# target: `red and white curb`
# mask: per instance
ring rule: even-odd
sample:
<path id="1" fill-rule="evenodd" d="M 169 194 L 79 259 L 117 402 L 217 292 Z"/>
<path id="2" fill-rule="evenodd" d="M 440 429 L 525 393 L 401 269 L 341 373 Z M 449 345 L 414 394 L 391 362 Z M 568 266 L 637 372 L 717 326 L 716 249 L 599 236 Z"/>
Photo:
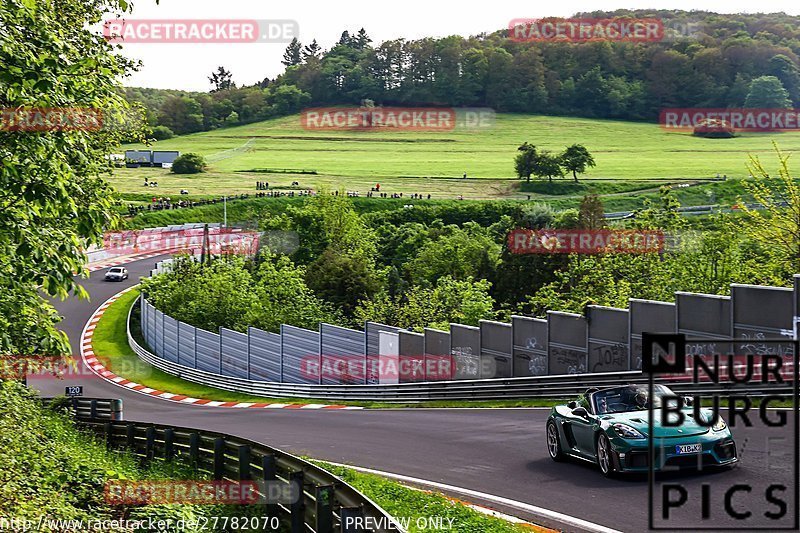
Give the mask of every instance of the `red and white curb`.
<path id="1" fill-rule="evenodd" d="M 87 268 L 88 272 L 92 272 L 125 264 L 134 261 L 138 261 L 162 255 L 175 253 L 181 250 L 177 248 L 176 249 L 164 250 L 140 254 L 124 256 L 106 260 L 94 264 L 90 264 Z"/>
<path id="2" fill-rule="evenodd" d="M 278 409 L 347 410 L 361 410 L 361 407 L 339 405 L 313 404 L 261 403 L 219 401 L 189 397 L 189 396 L 153 389 L 126 379 L 109 371 L 97 357 L 93 349 L 92 340 L 94 331 L 102 316 L 109 307 L 124 294 L 137 287 L 131 286 L 114 295 L 104 302 L 92 315 L 82 331 L 80 345 L 80 351 L 83 362 L 95 374 L 108 382 L 127 389 L 159 399 L 178 403 L 210 407 L 231 408 Z"/>

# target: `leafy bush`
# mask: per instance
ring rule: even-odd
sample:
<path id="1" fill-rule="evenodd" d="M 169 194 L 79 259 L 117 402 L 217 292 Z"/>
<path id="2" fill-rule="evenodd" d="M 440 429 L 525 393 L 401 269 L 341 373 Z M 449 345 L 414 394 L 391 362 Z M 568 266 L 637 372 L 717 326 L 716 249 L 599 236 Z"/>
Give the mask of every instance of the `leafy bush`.
<path id="1" fill-rule="evenodd" d="M 185 153 L 176 158 L 172 166 L 172 172 L 178 174 L 193 174 L 205 172 L 207 165 L 204 159 L 201 155 L 194 153 Z"/>
<path id="2" fill-rule="evenodd" d="M 166 140 L 174 137 L 175 135 L 173 131 L 167 126 L 160 125 L 155 127 L 152 132 L 152 137 L 157 140 Z"/>
<path id="3" fill-rule="evenodd" d="M 143 280 L 142 289 L 152 304 L 172 317 L 209 331 L 215 331 L 222 327 L 245 332 L 249 326 L 276 331 L 282 323 L 315 329 L 321 321 L 334 321 L 335 313 L 309 289 L 304 280 L 305 270 L 295 266 L 288 257 L 263 254 L 255 261 L 247 261 L 237 256 L 218 258 L 209 265 L 202 265 L 185 257 L 176 260 L 170 272 Z"/>

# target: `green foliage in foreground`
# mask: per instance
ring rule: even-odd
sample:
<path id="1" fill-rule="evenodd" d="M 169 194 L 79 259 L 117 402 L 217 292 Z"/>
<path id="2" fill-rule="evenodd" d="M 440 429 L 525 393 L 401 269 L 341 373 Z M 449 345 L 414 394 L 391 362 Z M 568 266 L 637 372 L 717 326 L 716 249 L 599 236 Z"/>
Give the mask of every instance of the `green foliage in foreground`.
<path id="1" fill-rule="evenodd" d="M 469 533 L 475 532 L 516 533 L 537 531 L 529 526 L 516 525 L 498 518 L 487 516 L 458 502 L 453 501 L 437 493 L 423 492 L 373 474 L 363 473 L 345 467 L 335 466 L 319 461 L 313 461 L 361 491 L 404 525 L 410 533 L 425 531 L 425 527 L 420 527 L 425 519 L 443 519 L 446 527 L 452 521 L 449 531 Z"/>
<path id="2" fill-rule="evenodd" d="M 109 506 L 104 500 L 104 486 L 109 481 L 127 481 L 176 479 L 185 480 L 198 478 L 191 470 L 179 463 L 167 464 L 157 459 L 143 468 L 133 456 L 122 452 L 108 451 L 105 445 L 90 435 L 78 430 L 65 412 L 42 406 L 31 391 L 16 381 L 0 382 L 0 465 L 0 517 L 32 520 L 36 524 L 41 516 L 52 522 L 43 522 L 43 531 L 61 532 L 70 528 L 53 520 L 75 520 L 92 521 L 113 519 L 144 520 L 151 518 L 158 520 L 196 520 L 200 517 L 246 515 L 257 510 L 253 508 L 213 505 L 187 505 Z M 188 527 L 180 533 L 197 530 Z"/>
<path id="3" fill-rule="evenodd" d="M 17 354 L 57 357 L 70 352 L 67 337 L 55 327 L 60 317 L 42 294 L 65 298 L 69 292 L 85 296 L 85 291 L 76 283 L 72 273 L 84 269 L 84 248 L 102 241 L 103 232 L 113 221 L 112 194 L 104 178 L 113 168 L 106 156 L 117 148 L 123 139 L 121 128 L 97 128 L 89 116 L 101 110 L 104 122 L 118 119 L 130 109 L 118 91 L 119 79 L 136 67 L 116 53 L 114 46 L 103 39 L 98 26 L 104 16 L 126 10 L 117 0 L 41 0 L 4 0 L 0 5 L 0 107 L 5 109 L 50 108 L 74 110 L 41 126 L 49 131 L 0 131 L 0 355 Z M 66 131 L 58 124 L 62 121 L 88 125 Z M 133 123 L 135 115 L 123 117 Z"/>

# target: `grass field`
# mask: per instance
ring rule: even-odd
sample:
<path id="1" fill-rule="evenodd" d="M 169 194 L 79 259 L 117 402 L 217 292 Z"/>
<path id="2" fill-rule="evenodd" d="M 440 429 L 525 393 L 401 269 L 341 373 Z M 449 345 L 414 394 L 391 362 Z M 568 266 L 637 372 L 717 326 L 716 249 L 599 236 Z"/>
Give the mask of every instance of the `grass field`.
<path id="1" fill-rule="evenodd" d="M 800 149 L 800 133 L 744 133 L 733 139 L 700 139 L 687 133 L 667 132 L 656 124 L 579 118 L 499 114 L 493 128 L 447 132 L 377 131 L 308 131 L 301 128 L 299 115 L 236 127 L 189 135 L 154 143 L 151 148 L 202 153 L 210 163 L 210 171 L 202 176 L 178 177 L 163 169 L 119 169 L 112 181 L 121 193 L 148 193 L 156 190 L 142 187 L 145 177 L 159 181 L 158 195 L 177 195 L 183 187 L 195 195 L 205 195 L 254 191 L 254 181 L 269 181 L 271 186 L 287 186 L 297 180 L 302 187 L 317 189 L 322 186 L 366 192 L 378 182 L 384 192 L 429 193 L 438 198 L 452 198 L 462 194 L 465 198 L 527 197 L 529 186 L 514 178 L 513 160 L 517 147 L 525 140 L 542 149 L 557 151 L 572 143 L 583 143 L 594 155 L 597 164 L 582 180 L 602 180 L 618 187 L 622 180 L 641 181 L 635 188 L 689 180 L 714 178 L 717 174 L 745 178 L 748 154 L 771 157 L 772 141 L 777 141 L 786 152 Z M 312 171 L 317 174 L 270 173 L 258 169 Z M 461 179 L 465 171 L 469 179 Z"/>

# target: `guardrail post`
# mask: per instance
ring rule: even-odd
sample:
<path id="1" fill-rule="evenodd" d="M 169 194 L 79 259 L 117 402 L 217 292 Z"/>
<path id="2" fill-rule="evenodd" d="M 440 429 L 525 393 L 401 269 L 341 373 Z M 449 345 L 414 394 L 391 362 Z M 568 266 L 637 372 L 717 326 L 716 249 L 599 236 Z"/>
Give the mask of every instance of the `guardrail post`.
<path id="1" fill-rule="evenodd" d="M 200 436 L 198 432 L 192 432 L 189 436 L 189 448 L 190 462 L 193 467 L 197 469 L 199 465 L 199 452 Z"/>
<path id="2" fill-rule="evenodd" d="M 93 398 L 90 402 L 90 418 L 92 419 L 96 419 L 97 417 L 97 400 Z"/>
<path id="3" fill-rule="evenodd" d="M 305 533 L 305 526 L 304 475 L 303 471 L 295 471 L 290 473 L 289 478 L 289 482 L 293 489 L 293 494 L 296 490 L 297 498 L 290 506 L 291 518 L 291 533 Z"/>
<path id="4" fill-rule="evenodd" d="M 126 425 L 126 447 L 135 453 L 136 450 L 135 445 L 135 425 L 130 423 Z"/>
<path id="5" fill-rule="evenodd" d="M 250 480 L 251 478 L 250 466 L 251 458 L 251 450 L 249 445 L 243 445 L 238 448 L 239 481 Z"/>
<path id="6" fill-rule="evenodd" d="M 340 509 L 341 529 L 341 533 L 354 533 L 364 530 L 358 526 L 363 523 L 363 509 L 360 507 L 343 507 Z"/>
<path id="7" fill-rule="evenodd" d="M 111 401 L 111 420 L 119 421 L 123 420 L 123 399 L 115 399 Z"/>
<path id="8" fill-rule="evenodd" d="M 155 455 L 155 436 L 156 432 L 154 427 L 148 427 L 146 430 L 146 439 L 145 456 L 145 460 L 149 461 L 153 459 Z"/>
<path id="9" fill-rule="evenodd" d="M 332 506 L 334 494 L 334 485 L 325 485 L 315 487 L 316 524 L 315 533 L 333 533 L 333 513 Z"/>
<path id="10" fill-rule="evenodd" d="M 167 462 L 170 462 L 174 457 L 174 429 L 170 428 L 166 428 L 164 431 L 164 457 Z"/>
<path id="11" fill-rule="evenodd" d="M 225 472 L 225 438 L 219 437 L 214 440 L 214 457 L 213 480 L 222 480 Z"/>
<path id="12" fill-rule="evenodd" d="M 111 422 L 104 423 L 104 435 L 106 446 L 109 450 L 112 446 L 113 438 L 113 426 Z"/>
<path id="13" fill-rule="evenodd" d="M 262 456 L 262 476 L 265 488 L 265 493 L 264 495 L 267 501 L 266 510 L 268 517 L 278 516 L 278 508 L 276 503 L 270 502 L 269 497 L 270 493 L 269 488 L 277 480 L 275 456 L 271 454 Z"/>

